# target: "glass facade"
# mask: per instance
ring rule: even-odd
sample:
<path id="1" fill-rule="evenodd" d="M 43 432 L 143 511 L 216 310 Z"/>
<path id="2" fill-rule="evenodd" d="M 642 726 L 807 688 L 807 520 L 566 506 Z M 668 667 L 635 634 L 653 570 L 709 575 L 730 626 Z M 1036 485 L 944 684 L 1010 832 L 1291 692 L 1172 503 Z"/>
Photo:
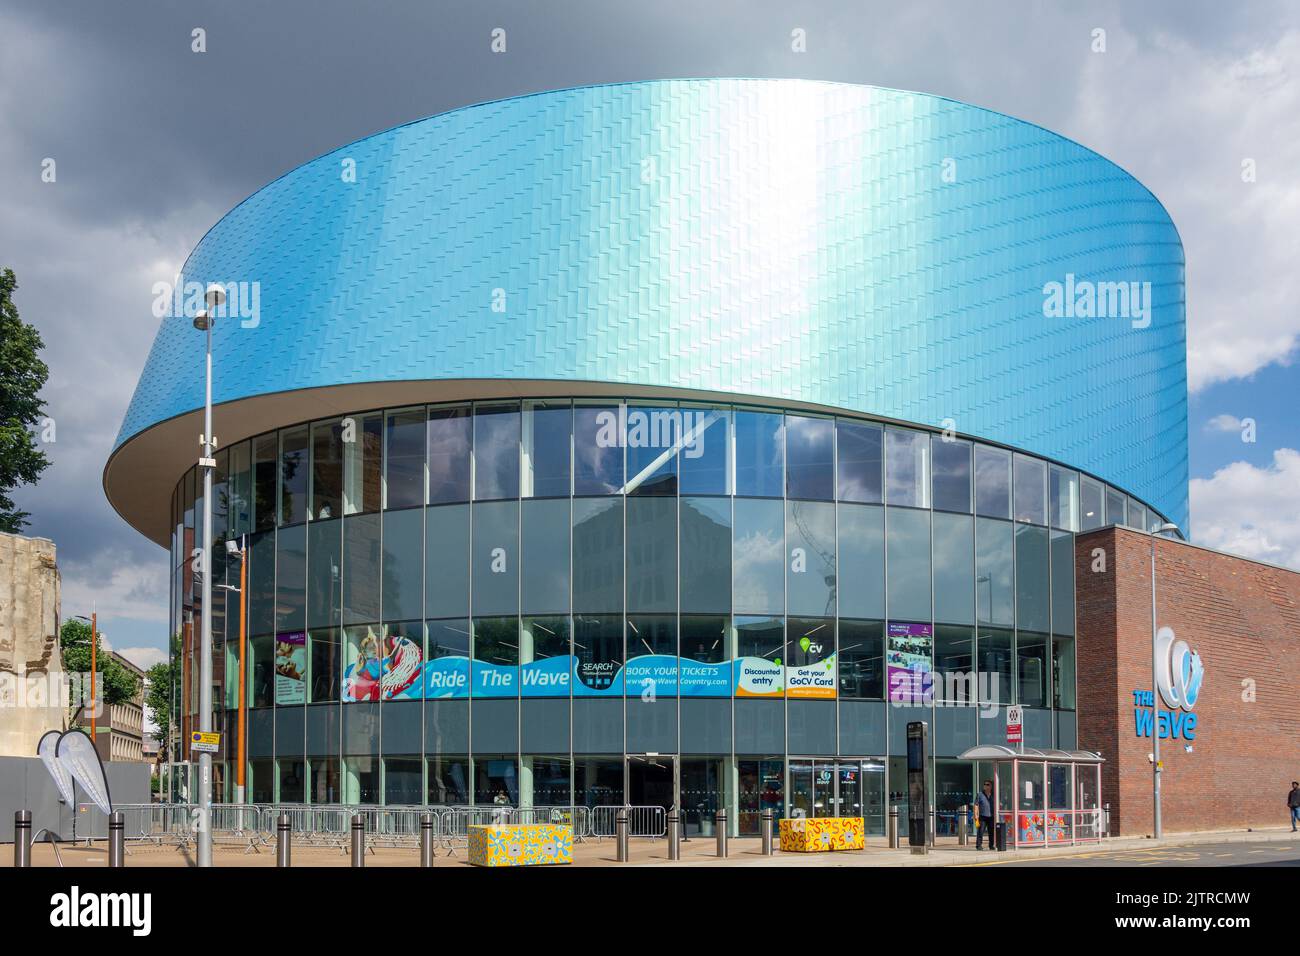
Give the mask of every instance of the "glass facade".
<path id="1" fill-rule="evenodd" d="M 1006 705 L 1026 706 L 1027 745 L 1074 747 L 1073 721 L 1053 717 L 1075 707 L 1073 534 L 1107 521 L 1150 524 L 1157 512 L 1083 474 L 992 445 L 862 420 L 735 406 L 547 398 L 388 409 L 296 425 L 222 449 L 214 491 L 216 584 L 238 585 L 239 557 L 226 555 L 224 541 L 247 536 L 250 794 L 265 802 L 598 805 L 671 793 L 700 832 L 724 803 L 745 833 L 768 804 L 811 814 L 865 812 L 880 833 L 907 720 L 926 719 L 943 780 L 962 778 L 952 758 L 976 743 L 1003 742 Z M 192 470 L 178 483 L 173 502 L 173 626 L 186 661 L 192 662 L 199 597 L 188 556 L 197 541 L 202 485 Z M 216 726 L 231 743 L 238 669 L 238 593 L 219 587 L 214 593 Z M 186 666 L 181 709 L 187 730 L 197 708 L 196 666 Z"/>

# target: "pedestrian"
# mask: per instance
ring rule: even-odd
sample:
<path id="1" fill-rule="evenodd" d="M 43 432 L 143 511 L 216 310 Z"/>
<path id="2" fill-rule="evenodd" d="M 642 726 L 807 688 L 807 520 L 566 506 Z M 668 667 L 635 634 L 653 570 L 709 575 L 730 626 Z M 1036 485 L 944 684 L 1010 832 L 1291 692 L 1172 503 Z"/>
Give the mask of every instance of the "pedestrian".
<path id="1" fill-rule="evenodd" d="M 1291 823 L 1292 832 L 1297 832 L 1297 822 L 1300 821 L 1300 782 L 1292 781 L 1290 793 L 1289 791 L 1287 801 Z"/>
<path id="2" fill-rule="evenodd" d="M 976 849 L 980 850 L 983 839 L 987 833 L 990 852 L 996 849 L 993 827 L 994 823 L 993 784 L 991 780 L 985 780 L 976 799 L 976 807 L 978 819 Z"/>

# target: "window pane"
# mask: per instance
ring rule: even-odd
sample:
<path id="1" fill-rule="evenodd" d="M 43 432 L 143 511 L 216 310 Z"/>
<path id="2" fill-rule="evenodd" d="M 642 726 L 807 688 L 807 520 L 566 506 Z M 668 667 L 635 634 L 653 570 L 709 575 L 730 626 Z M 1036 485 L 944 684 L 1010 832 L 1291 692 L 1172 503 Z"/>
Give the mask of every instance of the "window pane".
<path id="1" fill-rule="evenodd" d="M 470 497 L 471 426 L 472 422 L 469 407 L 436 408 L 430 408 L 428 423 L 428 477 L 429 487 L 428 500 L 431 504 L 468 501 Z"/>
<path id="2" fill-rule="evenodd" d="M 1046 468 L 1044 462 L 1016 454 L 1014 458 L 1015 494 L 1015 521 L 1042 525 L 1046 525 L 1045 476 Z"/>
<path id="3" fill-rule="evenodd" d="M 677 487 L 677 449 L 683 437 L 681 412 L 675 407 L 651 406 L 642 407 L 628 405 L 626 435 L 627 484 L 626 493 L 630 495 L 675 495 Z"/>
<path id="4" fill-rule="evenodd" d="M 890 619 L 931 621 L 930 512 L 888 507 L 886 511 L 888 611 Z"/>
<path id="5" fill-rule="evenodd" d="M 312 425 L 312 505 L 310 518 L 325 519 L 342 515 L 343 457 L 342 427 L 339 420 L 328 422 L 319 422 Z"/>
<path id="6" fill-rule="evenodd" d="M 735 692 L 737 697 L 784 697 L 785 623 L 783 617 L 740 616 L 734 618 L 735 644 L 734 650 Z"/>
<path id="7" fill-rule="evenodd" d="M 389 413 L 387 417 L 387 455 L 385 493 L 385 507 L 391 509 L 423 505 L 425 501 L 425 482 L 426 442 L 425 409 L 419 408 Z"/>
<path id="8" fill-rule="evenodd" d="M 683 615 L 681 619 L 681 630 L 680 643 L 682 656 L 698 663 L 720 663 L 728 658 L 727 638 L 730 622 L 726 615 Z M 687 683 L 692 679 L 684 673 L 682 682 Z M 719 692 L 724 695 L 730 693 L 718 686 Z M 715 683 L 710 680 L 701 682 L 711 686 Z"/>
<path id="9" fill-rule="evenodd" d="M 344 510 L 346 515 L 379 510 L 381 490 L 382 414 L 374 413 L 363 416 L 344 418 Z"/>
<path id="10" fill-rule="evenodd" d="M 426 555 L 425 566 L 426 618 L 463 617 L 468 614 L 469 588 L 469 505 L 444 505 L 426 509 Z"/>
<path id="11" fill-rule="evenodd" d="M 570 693 L 570 678 L 573 668 L 570 635 L 570 619 L 566 616 L 548 616 L 544 617 L 526 617 L 522 619 L 520 653 L 521 667 L 520 672 L 521 694 L 526 697 L 568 697 Z"/>
<path id="12" fill-rule="evenodd" d="M 1085 531 L 1092 530 L 1103 526 L 1104 522 L 1103 492 L 1100 484 L 1090 478 L 1082 477 L 1080 483 L 1080 530 Z"/>
<path id="13" fill-rule="evenodd" d="M 474 411 L 474 480 L 476 501 L 517 498 L 519 494 L 519 471 L 520 413 L 518 404 L 504 405 L 478 405 Z"/>
<path id="14" fill-rule="evenodd" d="M 253 475 L 255 500 L 254 517 L 254 528 L 260 532 L 276 526 L 278 475 L 278 437 L 276 433 L 257 437 L 253 442 L 254 452 Z M 194 528 L 193 521 L 187 521 L 186 527 Z M 190 501 L 194 500 L 191 492 Z"/>
<path id="15" fill-rule="evenodd" d="M 576 405 L 574 409 L 574 495 L 602 495 L 615 493 L 622 487 L 624 458 L 618 406 Z"/>
<path id="16" fill-rule="evenodd" d="M 307 496 L 308 476 L 308 430 L 306 425 L 281 431 L 280 500 L 280 510 L 281 524 L 295 524 L 306 520 L 308 503 Z"/>
<path id="17" fill-rule="evenodd" d="M 303 524 L 281 529 L 277 536 L 276 603 L 276 630 L 281 631 L 302 630 L 305 626 L 306 584 L 306 528 Z"/>
<path id="18" fill-rule="evenodd" d="M 883 623 L 879 621 L 859 621 L 842 619 L 839 623 L 839 650 L 837 655 L 839 676 L 839 696 L 843 698 L 884 699 L 884 652 Z"/>
<path id="19" fill-rule="evenodd" d="M 247 695 L 248 704 L 253 707 L 264 707 L 271 706 L 274 700 L 275 644 L 274 636 L 269 634 L 252 638 L 248 643 L 250 658 L 250 684 Z"/>
<path id="20" fill-rule="evenodd" d="M 837 424 L 838 496 L 843 501 L 866 503 L 880 503 L 882 499 L 882 456 L 883 431 L 880 426 L 839 420 Z"/>
<path id="21" fill-rule="evenodd" d="M 1106 522 L 1111 525 L 1122 526 L 1127 525 L 1126 497 L 1112 488 L 1106 487 Z"/>
<path id="22" fill-rule="evenodd" d="M 381 629 L 382 666 L 381 695 L 383 700 L 406 699 L 421 699 L 424 695 L 424 682 L 425 626 L 419 621 L 386 623 Z"/>
<path id="23" fill-rule="evenodd" d="M 1049 470 L 1049 501 L 1051 526 L 1070 531 L 1078 530 L 1078 508 L 1079 478 L 1078 473 L 1051 466 Z"/>
<path id="24" fill-rule="evenodd" d="M 835 437 L 833 420 L 786 415 L 786 494 L 788 498 L 825 500 L 833 498 Z"/>
<path id="25" fill-rule="evenodd" d="M 989 705 L 1009 705 L 1014 703 L 1014 686 L 1012 680 L 1012 632 L 1008 630 L 979 627 L 977 649 L 979 663 L 981 703 Z"/>
<path id="26" fill-rule="evenodd" d="M 835 663 L 835 620 L 831 618 L 811 618 L 789 617 L 788 622 L 786 648 L 786 697 L 801 699 L 834 699 L 838 678 Z"/>
<path id="27" fill-rule="evenodd" d="M 933 508 L 940 510 L 967 513 L 971 512 L 971 443 L 959 440 L 944 440 L 942 436 L 932 436 L 933 476 Z"/>
<path id="28" fill-rule="evenodd" d="M 981 518 L 976 520 L 976 597 L 979 622 L 1009 627 L 1014 624 L 1014 609 L 1012 525 L 1007 522 Z"/>
<path id="29" fill-rule="evenodd" d="M 621 615 L 603 615 L 581 614 L 574 618 L 574 652 L 576 659 L 576 682 L 574 688 L 575 696 L 598 696 L 623 695 L 623 629 Z"/>
<path id="30" fill-rule="evenodd" d="M 727 495 L 732 491 L 729 476 L 730 452 L 728 444 L 731 420 L 731 410 L 682 406 L 685 439 L 679 457 L 681 476 L 681 493 L 696 495 Z"/>
<path id="31" fill-rule="evenodd" d="M 886 500 L 887 504 L 917 507 L 927 507 L 929 503 L 929 481 L 928 468 L 929 436 L 923 433 L 890 428 L 886 432 Z"/>
<path id="32" fill-rule="evenodd" d="M 1145 507 L 1134 499 L 1130 498 L 1128 504 L 1128 527 L 1136 530 L 1147 531 L 1147 515 Z"/>
<path id="33" fill-rule="evenodd" d="M 338 627 L 313 628 L 309 633 L 310 653 L 310 702 L 334 702 L 339 700 L 339 694 L 341 671 L 341 647 Z"/>
<path id="34" fill-rule="evenodd" d="M 571 506 L 568 498 L 524 501 L 522 516 L 522 609 L 525 614 L 566 613 L 569 609 L 569 589 Z"/>
<path id="35" fill-rule="evenodd" d="M 472 697 L 517 697 L 517 667 L 519 660 L 519 623 L 517 618 L 512 617 L 475 618 L 472 623 L 473 639 L 473 663 L 472 668 L 473 684 Z"/>
<path id="36" fill-rule="evenodd" d="M 343 620 L 345 624 L 375 622 L 380 619 L 380 601 L 381 563 L 380 548 L 381 528 L 378 514 L 357 514 L 344 518 L 343 581 Z"/>
<path id="37" fill-rule="evenodd" d="M 977 444 L 974 451 L 975 469 L 976 515 L 999 518 L 1010 518 L 1011 457 L 1009 452 Z"/>
<path id="38" fill-rule="evenodd" d="M 682 612 L 730 612 L 731 605 L 731 500 L 727 498 L 682 497 L 680 501 L 680 599 Z"/>
<path id="39" fill-rule="evenodd" d="M 677 502 L 671 498 L 630 498 L 627 502 L 627 606 L 629 611 L 677 611 Z"/>
<path id="40" fill-rule="evenodd" d="M 252 534 L 248 540 L 248 590 L 247 625 L 249 635 L 270 634 L 275 628 L 275 610 L 274 597 L 275 575 L 275 532 L 271 530 Z"/>
<path id="41" fill-rule="evenodd" d="M 232 448 L 230 457 L 229 474 L 230 503 L 229 508 L 231 536 L 236 537 L 251 531 L 252 502 L 251 446 L 249 442 L 242 442 Z"/>
<path id="42" fill-rule="evenodd" d="M 975 704 L 978 698 L 978 688 L 972 681 L 975 676 L 974 663 L 974 628 L 937 624 L 935 631 L 934 663 L 935 669 L 933 684 L 935 698 L 942 702 L 969 705 Z"/>
<path id="43" fill-rule="evenodd" d="M 621 612 L 623 608 L 624 530 L 623 498 L 593 499 L 573 500 L 573 602 L 575 610 L 595 612 Z"/>
<path id="44" fill-rule="evenodd" d="M 836 614 L 835 509 L 833 504 L 804 501 L 787 501 L 787 597 L 789 613 L 830 617 Z"/>
<path id="45" fill-rule="evenodd" d="M 398 759 L 386 757 L 384 761 L 384 778 L 385 804 L 392 806 L 418 806 L 422 801 L 423 786 L 422 777 L 422 762 L 420 758 L 410 758 Z"/>
<path id="46" fill-rule="evenodd" d="M 427 622 L 427 652 L 424 679 L 426 699 L 446 699 L 465 698 L 469 696 L 470 623 L 465 618 L 436 620 Z M 431 741 L 428 749 L 434 749 Z"/>
<path id="47" fill-rule="evenodd" d="M 508 755 L 493 756 L 485 755 L 475 755 L 473 759 L 475 777 L 474 798 L 476 806 L 518 806 L 518 779 L 516 758 Z"/>
<path id="48" fill-rule="evenodd" d="M 1046 632 L 1050 629 L 1049 606 L 1049 554 L 1048 531 L 1042 527 L 1016 526 L 1015 536 L 1016 562 L 1017 625 L 1018 629 Z"/>
<path id="49" fill-rule="evenodd" d="M 678 665 L 677 659 L 678 647 L 677 618 L 675 614 L 663 615 L 629 615 L 627 622 L 627 650 L 626 687 L 629 696 L 673 697 L 677 695 Z"/>
<path id="50" fill-rule="evenodd" d="M 1074 578 L 1074 536 L 1065 532 L 1053 532 L 1051 543 L 1052 633 L 1059 635 L 1073 635 L 1075 631 L 1074 617 L 1075 605 Z"/>
<path id="51" fill-rule="evenodd" d="M 840 617 L 883 618 L 885 613 L 884 588 L 884 547 L 883 508 L 879 506 L 843 504 L 838 511 L 838 571 L 837 594 Z"/>
<path id="52" fill-rule="evenodd" d="M 378 701 L 382 676 L 383 635 L 378 625 L 369 624 L 344 627 L 344 662 L 341 696 L 344 702 Z"/>
<path id="53" fill-rule="evenodd" d="M 783 614 L 785 610 L 784 535 L 783 502 L 737 498 L 734 503 L 733 596 L 736 610 L 744 613 Z"/>
<path id="54" fill-rule="evenodd" d="M 1053 637 L 1053 670 L 1052 674 L 1053 704 L 1058 709 L 1075 710 L 1075 642 L 1073 638 L 1065 637 Z"/>
<path id="55" fill-rule="evenodd" d="M 974 559 L 975 555 L 973 519 L 965 515 L 935 513 L 933 517 L 934 579 L 934 614 L 936 622 L 959 624 L 974 624 L 974 594 L 975 588 Z"/>
<path id="56" fill-rule="evenodd" d="M 782 416 L 778 414 L 737 410 L 735 416 L 736 495 L 756 497 L 781 497 L 783 488 L 783 453 Z"/>
<path id="57" fill-rule="evenodd" d="M 469 758 L 465 756 L 430 754 L 427 761 L 428 794 L 427 798 L 429 805 L 440 806 L 467 806 L 470 800 L 469 773 Z"/>
<path id="58" fill-rule="evenodd" d="M 526 401 L 524 407 L 522 448 L 523 462 L 523 497 L 563 497 L 570 495 L 570 459 L 572 420 L 572 409 L 569 402 Z"/>
<path id="59" fill-rule="evenodd" d="M 1018 687 L 1018 701 L 1021 705 L 1033 707 L 1045 707 L 1047 700 L 1047 675 L 1048 661 L 1047 656 L 1048 638 L 1046 634 L 1021 631 L 1016 634 L 1019 682 Z"/>
<path id="60" fill-rule="evenodd" d="M 424 508 L 414 508 L 383 514 L 383 556 L 382 617 L 393 620 L 415 620 L 423 617 L 424 557 L 423 524 Z M 423 436 L 422 414 L 418 429 Z M 423 468 L 423 454 L 420 455 L 420 467 Z"/>
<path id="61" fill-rule="evenodd" d="M 471 590 L 474 615 L 492 615 L 518 612 L 518 549 L 519 503 L 515 501 L 475 503 L 472 513 L 472 569 Z"/>

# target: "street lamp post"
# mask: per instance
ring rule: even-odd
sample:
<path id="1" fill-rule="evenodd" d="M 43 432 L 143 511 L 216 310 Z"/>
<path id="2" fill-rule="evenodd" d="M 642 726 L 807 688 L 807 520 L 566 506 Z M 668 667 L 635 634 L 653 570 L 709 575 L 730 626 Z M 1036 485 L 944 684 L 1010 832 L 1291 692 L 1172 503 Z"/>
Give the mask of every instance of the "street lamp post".
<path id="1" fill-rule="evenodd" d="M 227 553 L 240 559 L 240 583 L 238 588 L 222 585 L 227 591 L 238 591 L 240 604 L 239 617 L 239 635 L 238 672 L 236 778 L 235 802 L 241 804 L 245 802 L 246 755 L 245 751 L 246 731 L 246 666 L 245 662 L 247 625 L 247 550 L 246 535 L 241 535 L 238 545 L 234 540 L 226 540 Z"/>
<path id="2" fill-rule="evenodd" d="M 83 615 L 75 615 L 78 619 L 89 622 L 91 626 L 90 655 L 90 695 L 88 712 L 90 719 L 90 735 L 92 742 L 97 743 L 97 725 L 95 712 L 96 708 L 97 686 L 96 682 L 97 650 L 98 635 L 97 628 L 97 611 L 92 611 L 91 617 L 87 618 Z"/>
<path id="3" fill-rule="evenodd" d="M 1152 669 L 1152 729 L 1153 749 L 1152 756 L 1153 778 L 1153 835 L 1157 840 L 1163 837 L 1161 801 L 1161 767 L 1159 737 L 1159 690 L 1157 682 L 1158 663 L 1156 583 L 1155 560 L 1155 542 L 1157 537 L 1170 533 L 1176 534 L 1180 531 L 1176 524 L 1166 522 L 1152 532 L 1150 543 L 1151 607 Z"/>
<path id="4" fill-rule="evenodd" d="M 200 732 L 212 732 L 212 575 L 211 571 L 212 521 L 212 490 L 216 445 L 212 431 L 212 329 L 215 309 L 225 301 L 225 294 L 219 285 L 210 285 L 205 295 L 208 310 L 197 313 L 193 322 L 195 328 L 206 334 L 204 430 L 200 440 L 203 447 L 203 454 L 198 463 L 203 473 L 202 602 L 200 649 L 200 685 L 199 718 Z M 212 793 L 212 754 L 205 749 L 200 755 L 198 844 L 197 862 L 200 867 L 212 867 L 211 815 Z"/>

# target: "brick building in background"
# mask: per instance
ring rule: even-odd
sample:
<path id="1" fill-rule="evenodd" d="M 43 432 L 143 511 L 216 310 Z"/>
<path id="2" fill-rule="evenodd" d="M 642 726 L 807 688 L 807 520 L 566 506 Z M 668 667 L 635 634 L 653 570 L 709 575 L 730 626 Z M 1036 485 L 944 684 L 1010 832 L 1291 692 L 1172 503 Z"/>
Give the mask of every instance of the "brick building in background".
<path id="1" fill-rule="evenodd" d="M 1285 825 L 1288 783 L 1300 774 L 1300 573 L 1171 540 L 1156 539 L 1157 627 L 1168 627 L 1200 657 L 1204 667 L 1203 685 L 1192 709 L 1173 710 L 1175 736 L 1161 738 L 1163 827 L 1168 832 Z M 1126 836 L 1152 833 L 1152 737 L 1139 735 L 1138 722 L 1150 714 L 1150 706 L 1136 707 L 1134 692 L 1152 690 L 1151 535 L 1109 527 L 1079 535 L 1076 542 L 1079 746 L 1103 755 L 1103 801 L 1111 805 L 1112 832 Z M 1171 712 L 1162 699 L 1161 714 Z"/>

